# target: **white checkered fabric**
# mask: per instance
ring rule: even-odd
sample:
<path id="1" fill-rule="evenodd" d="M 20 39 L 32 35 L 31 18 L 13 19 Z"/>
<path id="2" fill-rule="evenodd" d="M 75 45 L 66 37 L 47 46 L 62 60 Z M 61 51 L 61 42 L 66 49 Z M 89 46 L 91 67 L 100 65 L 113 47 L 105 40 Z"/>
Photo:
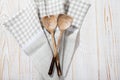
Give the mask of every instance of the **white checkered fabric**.
<path id="1" fill-rule="evenodd" d="M 64 9 L 63 0 L 46 0 L 46 9 L 47 15 L 51 15 L 56 14 L 64 13 Z"/>
<path id="2" fill-rule="evenodd" d="M 73 17 L 73 21 L 72 25 L 77 26 L 75 27 L 80 27 L 82 24 L 85 16 L 90 6 L 90 4 L 88 4 L 85 2 L 83 2 L 79 0 L 71 0 L 70 2 L 69 9 L 67 13 L 69 16 Z"/>
<path id="3" fill-rule="evenodd" d="M 41 34 L 42 29 L 39 27 L 41 27 L 37 13 L 38 13 L 36 7 L 36 6 L 31 4 L 30 6 L 25 9 L 21 11 L 16 15 L 10 19 L 6 22 L 4 24 L 7 30 L 8 29 L 10 31 L 18 42 L 21 47 L 22 47 L 28 43 L 31 38 L 33 38 L 39 31 Z"/>
<path id="4" fill-rule="evenodd" d="M 37 2 L 37 6 L 39 11 L 37 12 L 39 12 L 39 16 L 40 18 L 46 16 L 46 12 L 45 3 L 45 1 L 43 0 L 39 2 Z"/>
<path id="5" fill-rule="evenodd" d="M 40 17 L 40 18 L 45 16 L 48 15 L 57 15 L 61 13 L 64 13 L 64 9 L 63 0 L 43 0 L 37 3 L 39 9 Z"/>
<path id="6" fill-rule="evenodd" d="M 63 50 L 63 52 L 59 54 L 62 55 L 62 54 L 65 56 L 60 56 L 60 59 L 64 61 L 60 61 L 63 62 L 63 76 L 66 76 L 72 60 L 75 52 L 79 44 L 79 35 L 80 29 L 81 27 L 86 14 L 87 14 L 87 12 L 90 6 L 90 4 L 88 4 L 85 2 L 83 2 L 79 0 L 67 0 L 67 5 L 66 3 L 65 10 L 66 10 L 68 15 L 72 17 L 73 19 L 72 25 L 66 30 L 64 35 L 65 37 L 63 38 L 65 38 L 63 42 L 63 46 L 61 47 L 63 47 L 61 51 Z"/>

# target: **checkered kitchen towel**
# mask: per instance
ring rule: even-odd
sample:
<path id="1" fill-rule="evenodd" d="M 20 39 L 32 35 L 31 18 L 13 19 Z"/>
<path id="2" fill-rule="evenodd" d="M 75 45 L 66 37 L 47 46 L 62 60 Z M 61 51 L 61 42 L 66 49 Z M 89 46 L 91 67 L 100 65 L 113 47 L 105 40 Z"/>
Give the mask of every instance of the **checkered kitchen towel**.
<path id="1" fill-rule="evenodd" d="M 70 3 L 68 4 L 67 4 L 65 9 L 66 9 L 67 12 L 66 12 L 69 16 L 73 17 L 73 21 L 72 24 L 69 29 L 65 32 L 64 37 L 65 35 L 65 38 L 63 42 L 64 42 L 63 45 L 64 48 L 63 49 L 62 47 L 63 51 L 60 55 L 62 55 L 59 57 L 63 58 L 61 62 L 63 62 L 63 75 L 66 76 L 69 69 L 70 64 L 71 62 L 76 49 L 77 49 L 77 48 L 79 44 L 79 35 L 82 24 L 85 17 L 90 6 L 90 4 L 84 1 L 78 0 L 70 0 L 66 3 Z"/>
<path id="2" fill-rule="evenodd" d="M 49 15 L 53 14 L 51 15 L 62 13 L 64 12 L 63 5 L 62 1 L 63 2 L 64 1 L 55 0 L 51 0 L 46 3 L 44 3 L 45 1 L 44 0 L 40 1 L 38 4 L 37 2 L 38 6 L 36 6 L 36 3 L 29 3 L 29 6 L 23 10 L 22 10 L 19 12 L 13 17 L 6 22 L 4 24 L 7 30 L 8 29 L 10 31 L 18 42 L 21 48 L 22 47 L 25 51 L 26 49 L 26 48 L 30 47 L 30 45 L 34 43 L 37 40 L 42 37 L 43 37 L 43 39 L 42 39 L 38 40 L 42 43 L 39 43 L 42 45 L 44 40 L 44 38 L 43 34 L 44 35 L 40 22 L 39 18 L 43 17 L 44 16 Z M 31 52 L 32 54 L 32 52 L 28 50 L 30 52 L 27 52 L 28 56 Z M 45 4 L 47 7 L 47 9 L 45 9 Z M 37 44 L 35 48 L 39 46 Z M 40 16 L 37 15 L 40 14 Z M 34 47 L 32 46 L 31 46 L 32 48 Z M 50 10 L 48 9 L 51 8 Z M 40 41 L 42 40 L 42 42 Z"/>
<path id="3" fill-rule="evenodd" d="M 38 1 L 37 5 L 39 9 L 40 17 L 41 18 L 47 15 L 57 15 L 61 13 L 64 13 L 64 6 L 63 5 L 64 1 L 62 0 L 43 0 L 39 2 Z"/>
<path id="4" fill-rule="evenodd" d="M 8 20 L 3 24 L 8 31 L 13 35 L 20 46 L 24 51 L 27 55 L 31 55 L 31 56 L 33 63 L 33 80 L 43 80 L 44 77 L 44 80 L 50 80 L 55 79 L 53 80 L 58 80 L 57 74 L 53 74 L 57 76 L 51 77 L 48 74 L 48 72 L 51 60 L 53 56 L 51 50 L 47 41 L 46 36 L 40 22 L 40 18 L 44 16 L 45 15 L 46 17 L 46 13 L 45 11 L 48 11 L 47 14 L 51 14 L 53 15 L 63 13 L 64 9 L 62 10 L 61 10 L 63 7 L 62 1 L 56 0 L 49 1 L 46 5 L 48 7 L 52 6 L 50 11 L 46 9 L 44 10 L 44 6 L 42 1 L 38 2 L 39 3 L 34 3 L 34 1 L 30 3 L 29 4 L 28 6 L 19 12 L 14 16 Z M 49 41 L 50 39 L 50 35 L 48 35 Z M 52 7 L 55 6 L 55 9 Z M 55 3 L 52 2 L 56 1 L 55 2 Z M 51 3 L 52 5 L 49 4 Z M 43 6 L 43 9 L 40 8 L 42 8 Z M 40 76 L 35 76 L 38 75 Z M 38 77 L 41 76 L 43 77 Z M 58 4 L 55 4 L 56 3 Z"/>
<path id="5" fill-rule="evenodd" d="M 14 16 L 4 23 L 6 29 L 12 33 L 12 34 L 18 42 L 21 48 L 22 47 L 23 49 L 31 44 L 29 43 L 32 42 L 34 38 L 39 36 L 43 34 L 41 26 L 39 20 L 37 13 L 39 12 L 37 12 L 37 8 L 34 4 L 30 4 L 29 7 L 27 7 L 24 9 L 20 11 Z"/>
<path id="6" fill-rule="evenodd" d="M 18 13 L 13 17 L 6 22 L 4 24 L 5 28 L 13 35 L 19 44 L 22 49 L 24 50 L 27 55 L 31 55 L 32 53 L 33 61 L 34 65 L 35 63 L 36 71 L 38 71 L 38 74 L 42 74 L 43 77 L 45 77 L 45 80 L 51 79 L 52 80 L 48 75 L 48 73 L 47 75 L 49 67 L 52 57 L 52 53 L 47 41 L 46 36 L 40 22 L 40 20 L 43 16 L 64 13 L 64 10 L 69 12 L 66 12 L 67 14 L 73 17 L 73 21 L 72 25 L 65 33 L 65 43 L 61 42 L 63 47 L 61 51 L 60 56 L 61 64 L 63 61 L 63 76 L 65 76 L 69 67 L 72 57 L 75 51 L 77 41 L 80 28 L 83 22 L 83 20 L 87 12 L 90 5 L 85 2 L 81 2 L 80 0 L 70 0 L 68 5 L 65 10 L 63 6 L 63 0 L 41 0 L 40 2 L 36 3 L 30 3 L 30 5 L 23 10 Z M 51 40 L 50 36 L 48 33 L 47 36 L 50 42 Z M 57 80 L 57 77 L 56 79 L 53 80 Z M 58 34 L 57 31 L 56 34 Z M 39 78 L 38 80 L 40 80 Z"/>

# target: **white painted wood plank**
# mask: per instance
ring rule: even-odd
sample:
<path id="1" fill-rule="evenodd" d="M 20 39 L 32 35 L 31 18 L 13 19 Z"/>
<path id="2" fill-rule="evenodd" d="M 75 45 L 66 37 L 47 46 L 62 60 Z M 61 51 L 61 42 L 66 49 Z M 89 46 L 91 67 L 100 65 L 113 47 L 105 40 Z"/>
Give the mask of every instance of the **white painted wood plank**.
<path id="1" fill-rule="evenodd" d="M 118 0 L 95 0 L 90 9 L 82 26 L 80 37 L 80 45 L 75 55 L 71 65 L 70 68 L 69 73 L 65 79 L 66 80 L 120 80 L 120 54 L 120 35 L 119 37 L 120 31 L 120 22 L 119 24 L 120 18 L 120 14 L 119 16 L 120 10 L 120 4 L 119 6 L 120 1 Z M 8 79 L 15 80 L 32 80 L 32 65 L 29 57 L 24 54 L 20 49 L 18 45 L 14 39 L 11 35 L 5 32 L 1 31 L 1 26 L 0 28 L 0 80 L 10 80 Z M 10 17 L 20 10 L 21 9 L 27 4 L 28 0 L 0 0 L 0 25 L 6 18 Z"/>
<path id="2" fill-rule="evenodd" d="M 0 47 L 1 47 L 0 56 L 1 57 L 0 60 L 0 80 L 10 80 L 8 79 L 13 80 L 31 80 L 32 76 L 31 78 L 31 71 L 32 71 L 30 58 L 23 53 L 20 49 L 18 45 L 14 39 L 9 33 L 3 31 L 1 32 L 0 30 L 0 42 L 2 45 Z M 21 9 L 24 7 L 22 6 L 23 2 L 21 3 L 19 3 L 19 0 L 1 0 L 2 2 L 0 6 L 0 12 L 1 10 L 0 17 L 1 15 L 0 20 L 2 20 L 1 24 L 3 21 L 4 23 L 5 18 L 6 20 L 7 18 L 12 16 Z M 26 2 L 23 4 L 27 4 L 27 1 L 28 0 L 25 0 Z M 2 44 L 5 43 L 5 46 Z M 1 30 L 1 26 L 0 28 Z"/>

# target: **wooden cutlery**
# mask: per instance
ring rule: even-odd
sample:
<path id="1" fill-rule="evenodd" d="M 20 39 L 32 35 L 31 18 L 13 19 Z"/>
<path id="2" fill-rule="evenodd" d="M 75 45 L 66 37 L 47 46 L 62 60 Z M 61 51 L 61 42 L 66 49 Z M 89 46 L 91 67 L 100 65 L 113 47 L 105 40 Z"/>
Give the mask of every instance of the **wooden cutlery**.
<path id="1" fill-rule="evenodd" d="M 53 15 L 49 15 L 51 16 L 46 16 L 41 19 L 41 21 L 46 30 L 51 34 L 53 47 L 54 51 L 53 49 L 54 53 L 54 57 L 53 55 L 54 59 L 53 59 L 56 64 L 58 76 L 62 75 L 62 72 L 61 71 L 59 58 L 57 56 L 58 54 L 55 40 L 54 36 L 55 30 L 57 26 L 57 16 Z"/>
<path id="2" fill-rule="evenodd" d="M 53 70 L 54 66 L 54 63 L 56 63 L 57 70 L 58 76 L 61 76 L 62 74 L 60 66 L 60 62 L 59 58 L 58 51 L 60 44 L 62 36 L 65 30 L 69 28 L 73 20 L 72 17 L 69 16 L 65 14 L 61 14 L 58 16 L 52 15 L 43 17 L 41 20 L 42 23 L 46 30 L 51 34 L 52 40 L 54 51 L 54 55 L 52 59 L 48 74 L 51 75 L 52 75 Z M 54 36 L 56 27 L 58 26 L 56 25 L 58 25 L 60 32 L 60 34 L 58 39 L 57 46 L 56 44 Z"/>
<path id="3" fill-rule="evenodd" d="M 57 44 L 57 48 L 59 48 L 61 39 L 63 34 L 65 30 L 69 28 L 73 20 L 72 17 L 69 16 L 65 14 L 61 14 L 58 16 L 58 20 L 57 23 L 59 24 L 57 24 L 59 28 L 60 32 L 60 33 Z M 55 61 L 53 56 L 52 60 L 48 74 L 51 75 L 53 71 L 54 65 L 54 63 Z M 59 55 L 57 55 L 57 58 L 59 58 Z"/>

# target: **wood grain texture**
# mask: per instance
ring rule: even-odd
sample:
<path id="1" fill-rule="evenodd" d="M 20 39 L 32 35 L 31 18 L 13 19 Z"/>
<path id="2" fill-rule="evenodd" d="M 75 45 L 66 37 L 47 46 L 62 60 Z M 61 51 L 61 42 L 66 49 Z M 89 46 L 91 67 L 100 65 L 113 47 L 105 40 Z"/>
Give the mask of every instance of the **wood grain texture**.
<path id="1" fill-rule="evenodd" d="M 80 44 L 78 49 L 77 50 L 69 70 L 68 74 L 64 80 L 120 80 L 120 35 L 120 21 L 120 4 L 119 6 L 120 0 L 94 0 L 94 1 L 87 14 L 81 29 L 80 36 Z M 2 23 L 7 19 L 23 8 L 27 5 L 28 0 L 0 0 L 0 80 L 32 80 L 32 63 L 30 57 L 26 56 L 24 52 L 20 49 L 17 43 L 13 37 L 7 32 L 2 28 Z"/>

